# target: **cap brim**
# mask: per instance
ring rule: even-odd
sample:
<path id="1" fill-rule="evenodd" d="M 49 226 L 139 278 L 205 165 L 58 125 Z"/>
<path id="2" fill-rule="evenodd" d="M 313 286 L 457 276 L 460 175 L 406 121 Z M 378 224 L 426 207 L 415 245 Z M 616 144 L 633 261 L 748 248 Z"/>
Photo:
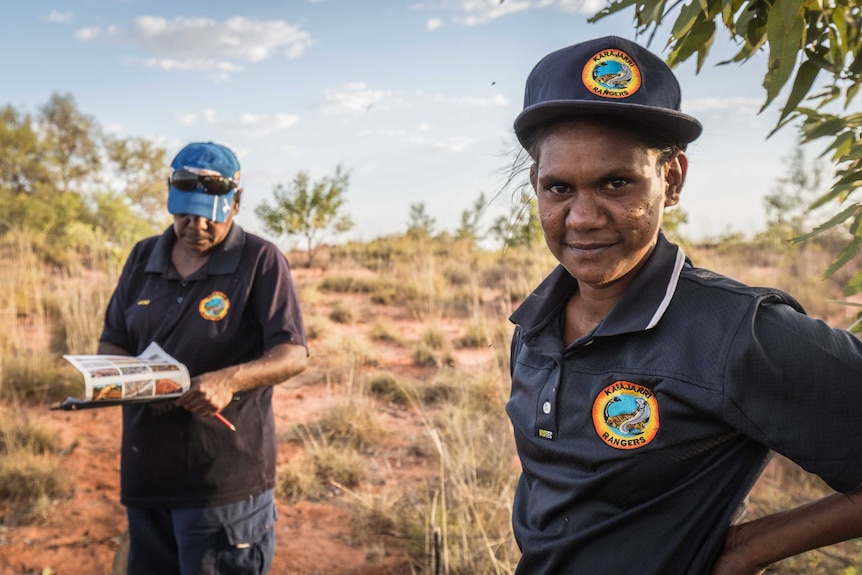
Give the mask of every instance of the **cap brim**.
<path id="1" fill-rule="evenodd" d="M 186 214 L 202 217 L 217 223 L 224 223 L 230 215 L 236 190 L 224 195 L 212 195 L 196 191 L 188 192 L 182 191 L 171 186 L 169 187 L 168 208 L 169 213 L 176 215 Z"/>
<path id="2" fill-rule="evenodd" d="M 514 127 L 517 136 L 522 146 L 533 131 L 543 125 L 586 117 L 595 117 L 616 118 L 628 121 L 634 126 L 654 127 L 678 138 L 680 144 L 687 144 L 698 138 L 702 131 L 702 126 L 697 119 L 681 112 L 637 104 L 624 104 L 617 102 L 585 101 L 552 101 L 534 105 L 523 110 L 515 120 Z"/>

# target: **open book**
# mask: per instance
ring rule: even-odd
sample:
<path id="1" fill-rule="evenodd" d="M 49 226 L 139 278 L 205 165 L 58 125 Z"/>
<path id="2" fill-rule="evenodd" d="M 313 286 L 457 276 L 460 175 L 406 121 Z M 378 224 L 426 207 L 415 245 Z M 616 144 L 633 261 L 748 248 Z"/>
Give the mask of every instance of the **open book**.
<path id="1" fill-rule="evenodd" d="M 136 402 L 159 401 L 178 397 L 190 387 L 190 377 L 187 367 L 165 352 L 157 343 L 153 342 L 138 357 L 115 355 L 63 355 L 64 359 L 70 362 L 84 377 L 85 390 L 83 397 L 69 397 L 59 403 L 52 405 L 51 409 L 71 410 Z"/>

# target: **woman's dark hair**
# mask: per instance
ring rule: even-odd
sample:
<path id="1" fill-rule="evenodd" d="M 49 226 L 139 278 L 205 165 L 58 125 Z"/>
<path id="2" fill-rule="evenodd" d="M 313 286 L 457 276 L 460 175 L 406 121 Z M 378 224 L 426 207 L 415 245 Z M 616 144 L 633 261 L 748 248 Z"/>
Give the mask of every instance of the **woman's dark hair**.
<path id="1" fill-rule="evenodd" d="M 575 122 L 584 120 L 605 126 L 614 133 L 625 132 L 631 135 L 648 149 L 659 151 L 659 165 L 666 163 L 686 148 L 686 144 L 680 141 L 678 137 L 654 125 L 635 125 L 617 118 L 605 116 L 586 116 L 571 120 Z M 538 127 L 526 136 L 522 136 L 523 147 L 534 162 L 537 158 L 538 146 L 549 130 L 565 122 L 556 121 Z"/>

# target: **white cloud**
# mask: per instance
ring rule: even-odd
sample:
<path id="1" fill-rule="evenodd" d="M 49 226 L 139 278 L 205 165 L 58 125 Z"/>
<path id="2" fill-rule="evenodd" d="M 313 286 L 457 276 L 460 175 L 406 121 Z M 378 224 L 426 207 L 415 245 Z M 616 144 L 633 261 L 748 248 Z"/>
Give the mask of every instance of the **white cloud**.
<path id="1" fill-rule="evenodd" d="M 264 137 L 273 132 L 290 128 L 298 122 L 300 118 L 296 115 L 282 113 L 268 114 L 244 113 L 230 117 L 221 117 L 212 109 L 206 109 L 201 112 L 201 116 L 204 121 L 232 133 L 240 133 L 250 137 Z M 177 115 L 177 119 L 180 123 L 189 122 L 188 126 L 196 122 L 198 117 L 197 113 L 182 113 Z"/>
<path id="2" fill-rule="evenodd" d="M 197 120 L 197 114 L 193 113 L 177 113 L 175 116 L 177 121 L 180 125 L 189 126 L 194 125 Z"/>
<path id="3" fill-rule="evenodd" d="M 44 15 L 40 18 L 46 21 L 59 23 L 63 23 L 71 21 L 74 17 L 74 12 L 62 12 L 58 10 L 52 10 L 46 15 Z"/>
<path id="4" fill-rule="evenodd" d="M 435 151 L 455 154 L 460 153 L 465 151 L 477 142 L 477 138 L 467 137 L 451 137 L 441 140 L 430 139 L 417 136 L 407 140 L 412 144 Z"/>
<path id="5" fill-rule="evenodd" d="M 369 89 L 365 83 L 357 82 L 348 84 L 338 89 L 326 89 L 324 98 L 318 105 L 322 113 L 326 115 L 353 115 L 370 111 L 375 106 L 381 103 L 390 94 L 386 91 Z"/>
<path id="6" fill-rule="evenodd" d="M 535 5 L 540 8 L 550 6 L 565 12 L 579 13 L 584 14 L 593 14 L 603 9 L 606 5 L 606 0 L 541 0 Z"/>
<path id="7" fill-rule="evenodd" d="M 168 70 L 197 70 L 217 73 L 215 78 L 222 80 L 243 69 L 237 62 L 260 62 L 280 53 L 287 58 L 299 58 L 313 42 L 309 33 L 297 26 L 281 20 L 252 20 L 238 16 L 221 22 L 202 17 L 194 18 L 179 17 L 172 20 L 151 16 L 137 17 L 130 29 L 111 25 L 104 29 L 97 27 L 83 28 L 76 32 L 78 39 L 87 42 L 109 37 L 114 42 L 134 45 L 153 56 L 136 60 L 143 65 Z"/>
<path id="8" fill-rule="evenodd" d="M 379 130 L 369 131 L 362 134 L 364 136 L 372 135 L 381 136 L 388 139 L 395 139 L 417 148 L 433 152 L 452 153 L 462 153 L 478 142 L 477 138 L 471 137 L 458 137 L 454 136 L 442 139 L 437 139 L 426 135 L 430 128 L 429 124 L 423 123 L 418 125 L 415 131 L 409 131 L 402 128 L 393 130 Z"/>
<path id="9" fill-rule="evenodd" d="M 542 8 L 552 8 L 565 12 L 587 14 L 594 14 L 606 6 L 606 0 L 452 0 L 431 0 L 427 2 L 414 5 L 414 9 L 448 12 L 454 14 L 451 18 L 451 22 L 470 27 L 485 24 L 497 19 L 527 10 Z M 442 19 L 434 17 L 428 20 L 425 27 L 432 32 L 443 25 Z"/>
<path id="10" fill-rule="evenodd" d="M 93 41 L 97 39 L 101 36 L 101 29 L 98 27 L 89 27 L 76 30 L 75 35 L 78 39 L 82 41 L 87 42 Z"/>
<path id="11" fill-rule="evenodd" d="M 480 25 L 504 16 L 531 8 L 531 2 L 524 0 L 507 0 L 503 2 L 499 0 L 433 0 L 427 4 L 421 4 L 413 7 L 420 9 L 440 10 L 459 14 L 451 18 L 453 22 L 467 26 L 473 26 Z M 428 30 L 433 30 L 443 23 L 438 18 L 434 18 L 427 23 Z"/>
<path id="12" fill-rule="evenodd" d="M 230 132 L 243 134 L 249 137 L 263 137 L 273 132 L 290 128 L 299 121 L 299 116 L 282 113 L 267 114 L 245 113 L 230 117 L 220 117 L 214 109 L 208 108 L 198 113 L 194 112 L 176 113 L 175 118 L 180 125 L 191 126 L 197 124 L 199 120 Z M 297 149 L 293 148 L 294 152 L 289 155 L 297 154 Z"/>

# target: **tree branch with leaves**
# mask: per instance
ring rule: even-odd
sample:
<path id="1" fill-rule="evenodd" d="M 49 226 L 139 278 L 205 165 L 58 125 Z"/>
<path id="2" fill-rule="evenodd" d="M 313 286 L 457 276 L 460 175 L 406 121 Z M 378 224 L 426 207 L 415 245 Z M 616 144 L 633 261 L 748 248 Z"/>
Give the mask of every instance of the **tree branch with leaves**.
<path id="1" fill-rule="evenodd" d="M 748 62 L 757 52 L 769 52 L 763 82 L 766 95 L 761 111 L 767 108 L 789 83 L 790 89 L 783 103 L 777 124 L 770 135 L 789 125 L 798 125 L 800 145 L 819 140 L 825 142 L 822 154 L 836 166 L 831 188 L 811 204 L 811 210 L 834 202 L 837 214 L 807 234 L 795 238 L 796 243 L 847 222 L 852 236 L 823 275 L 828 277 L 855 257 L 862 242 L 862 204 L 851 200 L 851 196 L 862 186 L 862 112 L 857 111 L 859 90 L 862 83 L 862 3 L 858 0 L 692 0 L 685 4 L 680 0 L 616 0 L 591 18 L 592 22 L 633 7 L 637 32 L 655 37 L 659 27 L 675 17 L 666 44 L 670 49 L 666 61 L 672 67 L 696 55 L 699 73 L 721 27 L 740 48 L 731 60 L 719 63 Z M 846 296 L 862 291 L 862 271 L 858 271 L 845 288 Z"/>

